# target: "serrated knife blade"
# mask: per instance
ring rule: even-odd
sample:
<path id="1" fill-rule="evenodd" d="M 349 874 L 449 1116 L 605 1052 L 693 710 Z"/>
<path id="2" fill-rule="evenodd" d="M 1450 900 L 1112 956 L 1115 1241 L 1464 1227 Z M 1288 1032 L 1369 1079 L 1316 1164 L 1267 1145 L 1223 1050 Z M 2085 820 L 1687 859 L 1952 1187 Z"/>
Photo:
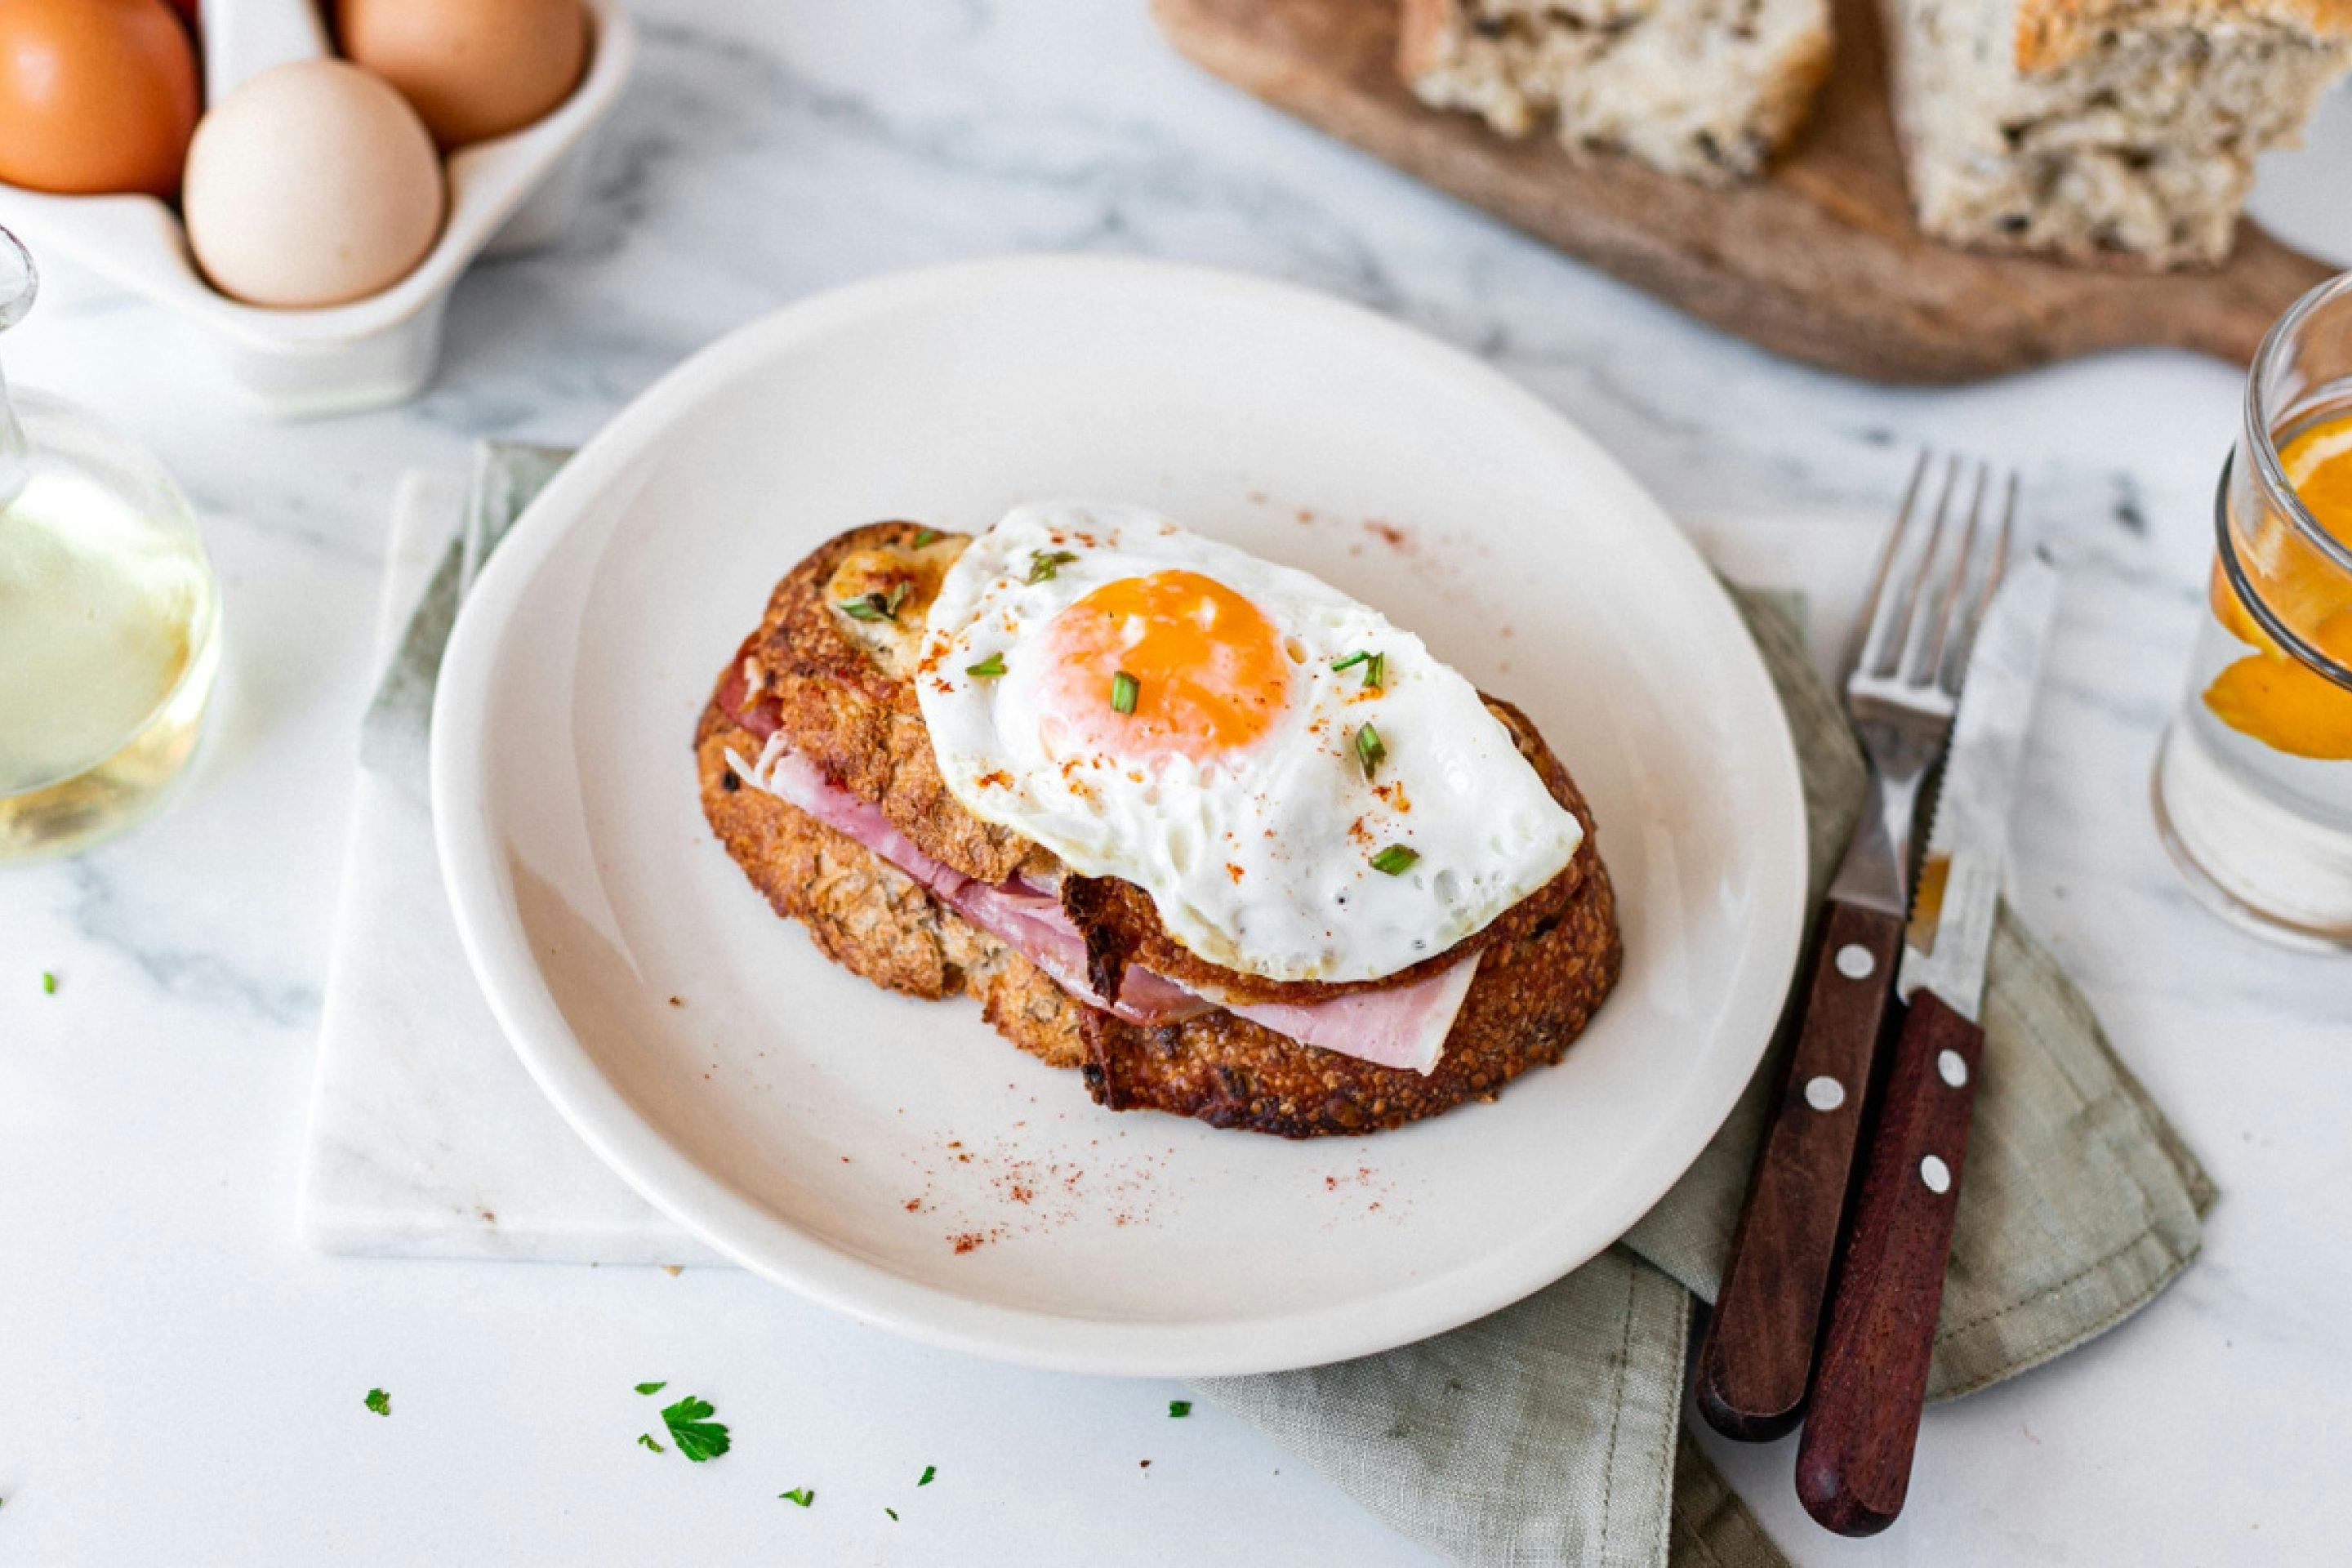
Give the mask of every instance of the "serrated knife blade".
<path id="1" fill-rule="evenodd" d="M 1897 980 L 1897 994 L 1906 1002 L 1925 987 L 1971 1022 L 1978 1021 L 2027 731 L 2058 596 L 2059 573 L 2038 551 L 2010 569 L 1988 608 L 1969 660 L 1937 798 Z"/>

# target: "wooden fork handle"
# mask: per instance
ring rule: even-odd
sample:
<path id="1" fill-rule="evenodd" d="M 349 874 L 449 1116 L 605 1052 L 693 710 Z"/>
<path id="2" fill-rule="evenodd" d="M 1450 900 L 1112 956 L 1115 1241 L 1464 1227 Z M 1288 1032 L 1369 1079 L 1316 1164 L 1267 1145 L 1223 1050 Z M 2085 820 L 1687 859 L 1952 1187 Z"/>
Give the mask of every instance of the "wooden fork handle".
<path id="1" fill-rule="evenodd" d="M 1801 1027 L 1790 1054 L 1785 1082 L 1758 1156 L 1696 1373 L 1696 1402 L 1710 1426 L 1735 1440 L 1767 1441 L 1790 1431 L 1802 1415 L 1874 1067 L 1886 1016 L 1903 931 L 1901 917 L 1832 900 L 1828 906 Z"/>
<path id="2" fill-rule="evenodd" d="M 1817 1521 L 1843 1535 L 1873 1534 L 1892 1523 L 1904 1503 L 1928 1374 L 1982 1050 L 1983 1030 L 1928 991 L 1916 992 L 1888 1065 L 1884 1107 L 1869 1148 L 1846 1251 L 1834 1291 L 1795 1476 L 1801 1501 Z"/>

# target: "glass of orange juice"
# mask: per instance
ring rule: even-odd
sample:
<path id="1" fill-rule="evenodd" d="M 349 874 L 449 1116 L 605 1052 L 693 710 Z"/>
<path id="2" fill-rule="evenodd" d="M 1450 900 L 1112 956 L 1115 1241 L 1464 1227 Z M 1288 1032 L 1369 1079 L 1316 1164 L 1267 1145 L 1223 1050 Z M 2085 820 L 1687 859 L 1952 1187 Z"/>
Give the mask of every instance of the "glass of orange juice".
<path id="1" fill-rule="evenodd" d="M 2258 351 L 2250 377 L 2241 433 L 2221 478 L 2217 503 L 2217 550 L 2185 700 L 2159 750 L 2154 782 L 2157 824 L 2172 858 L 2204 902 L 2237 923 L 2293 945 L 2352 949 L 2352 272 L 2316 288 L 2282 316 Z"/>

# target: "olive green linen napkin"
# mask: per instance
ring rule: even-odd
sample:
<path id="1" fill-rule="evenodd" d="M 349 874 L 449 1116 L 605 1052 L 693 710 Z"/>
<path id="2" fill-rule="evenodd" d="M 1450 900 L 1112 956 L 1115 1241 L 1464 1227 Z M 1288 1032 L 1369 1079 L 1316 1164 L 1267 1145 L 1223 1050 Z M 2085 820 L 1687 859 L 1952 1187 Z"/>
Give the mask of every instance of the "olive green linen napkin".
<path id="1" fill-rule="evenodd" d="M 1780 1067 L 1777 1047 L 1699 1161 L 1618 1246 L 1533 1297 L 1476 1323 L 1397 1351 L 1325 1367 L 1203 1383 L 1202 1392 L 1314 1465 L 1376 1516 L 1444 1556 L 1465 1563 L 1777 1568 L 1784 1558 L 1681 1427 L 1693 1297 L 1712 1300 Z M 1954 1398 L 2020 1372 L 2096 1335 L 2144 1304 L 2195 1256 L 2214 1186 L 2111 1047 L 2081 996 L 2006 910 L 1990 955 L 1983 1064 L 1928 1394 Z M 1862 804 L 1864 767 L 1834 696 L 1811 665 L 1790 604 L 1782 597 L 1733 591 L 1780 690 L 1803 767 L 1816 903 Z"/>

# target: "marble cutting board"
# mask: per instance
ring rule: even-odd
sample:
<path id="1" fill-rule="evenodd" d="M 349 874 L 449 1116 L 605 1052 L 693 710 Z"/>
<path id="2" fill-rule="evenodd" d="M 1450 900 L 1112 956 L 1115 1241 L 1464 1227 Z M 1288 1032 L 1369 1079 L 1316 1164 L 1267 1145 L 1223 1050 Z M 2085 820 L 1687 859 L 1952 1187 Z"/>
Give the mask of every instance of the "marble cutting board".
<path id="1" fill-rule="evenodd" d="M 587 1149 L 529 1079 L 475 986 L 448 909 L 434 849 L 420 724 L 413 737 L 372 731 L 355 791 L 340 914 L 331 950 L 298 1203 L 298 1229 L 310 1246 L 342 1254 L 667 1265 L 726 1261 L 646 1204 Z M 483 482 L 487 465 L 471 477 L 457 470 L 413 471 L 403 479 L 394 508 L 375 637 L 377 668 L 387 668 L 415 609 L 469 513 L 469 486 Z"/>

